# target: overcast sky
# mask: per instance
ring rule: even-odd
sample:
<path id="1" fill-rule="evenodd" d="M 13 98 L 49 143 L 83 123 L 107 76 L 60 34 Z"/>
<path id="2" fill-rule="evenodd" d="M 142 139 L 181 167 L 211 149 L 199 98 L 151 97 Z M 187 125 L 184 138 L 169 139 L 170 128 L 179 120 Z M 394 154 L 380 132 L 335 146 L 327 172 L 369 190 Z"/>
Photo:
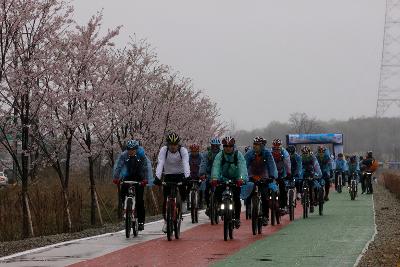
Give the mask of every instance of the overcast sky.
<path id="1" fill-rule="evenodd" d="M 136 34 L 140 38 L 145 38 L 156 48 L 161 62 L 169 65 L 184 75 L 193 79 L 195 87 L 202 90 L 218 103 L 223 117 L 226 121 L 235 121 L 237 128 L 248 129 L 265 126 L 273 120 L 287 121 L 291 112 L 303 112 L 325 120 L 364 116 L 373 116 L 375 112 L 382 45 L 385 5 L 384 0 L 216 0 L 74 0 L 76 19 L 79 23 L 85 23 L 93 13 L 103 9 L 105 29 L 120 25 L 124 26 L 116 42 L 121 47 L 127 43 L 130 35 Z"/>

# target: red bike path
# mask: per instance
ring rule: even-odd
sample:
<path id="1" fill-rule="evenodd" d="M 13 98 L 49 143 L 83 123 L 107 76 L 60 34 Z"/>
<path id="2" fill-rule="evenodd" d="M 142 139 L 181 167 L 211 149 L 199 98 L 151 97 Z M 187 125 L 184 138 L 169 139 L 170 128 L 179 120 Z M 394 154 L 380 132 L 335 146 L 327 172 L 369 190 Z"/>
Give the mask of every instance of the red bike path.
<path id="1" fill-rule="evenodd" d="M 251 220 L 244 220 L 244 213 L 241 214 L 242 224 L 240 229 L 234 231 L 234 240 L 223 241 L 223 224 L 216 225 L 203 224 L 181 233 L 181 237 L 179 240 L 167 241 L 166 237 L 149 241 L 122 249 L 105 255 L 100 257 L 78 263 L 70 266 L 78 267 L 101 266 L 208 266 L 238 252 L 240 250 L 261 239 L 263 239 L 277 232 L 290 223 L 288 215 L 281 217 L 281 225 L 263 227 L 263 231 L 262 235 L 253 235 L 251 229 Z M 302 206 L 298 204 L 295 213 L 295 218 L 302 217 Z"/>

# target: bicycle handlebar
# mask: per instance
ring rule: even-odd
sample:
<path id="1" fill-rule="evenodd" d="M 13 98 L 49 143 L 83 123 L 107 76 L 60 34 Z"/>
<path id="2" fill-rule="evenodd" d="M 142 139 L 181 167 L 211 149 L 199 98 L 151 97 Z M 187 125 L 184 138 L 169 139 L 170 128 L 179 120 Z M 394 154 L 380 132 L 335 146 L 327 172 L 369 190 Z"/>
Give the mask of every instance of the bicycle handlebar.
<path id="1" fill-rule="evenodd" d="M 141 184 L 141 182 L 133 181 L 121 181 L 121 184 L 128 184 L 132 185 L 137 184 Z"/>
<path id="2" fill-rule="evenodd" d="M 183 184 L 183 182 L 167 182 L 163 181 L 162 184 L 162 185 L 166 186 L 164 185 L 177 185 L 178 186 Z"/>

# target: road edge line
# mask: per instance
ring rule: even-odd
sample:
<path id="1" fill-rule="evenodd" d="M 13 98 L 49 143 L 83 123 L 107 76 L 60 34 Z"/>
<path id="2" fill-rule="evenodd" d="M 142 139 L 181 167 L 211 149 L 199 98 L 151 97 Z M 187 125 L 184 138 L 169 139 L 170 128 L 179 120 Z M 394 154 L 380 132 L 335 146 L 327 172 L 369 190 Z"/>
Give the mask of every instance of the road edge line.
<path id="1" fill-rule="evenodd" d="M 7 256 L 0 258 L 0 263 L 11 259 L 23 256 L 34 253 L 45 251 L 45 250 L 55 248 L 55 247 L 68 245 L 76 242 L 85 241 L 97 238 L 101 238 L 114 235 L 117 234 L 124 233 L 125 231 L 126 230 L 122 230 L 120 231 L 107 233 L 99 235 L 93 236 L 77 239 L 67 241 L 37 248 L 29 250 L 24 251 Z M 144 225 L 150 225 L 155 224 L 161 222 L 163 222 L 163 218 L 159 220 L 147 223 Z M 190 216 L 190 213 L 182 215 L 182 217 L 186 217 Z"/>
<path id="2" fill-rule="evenodd" d="M 374 216 L 374 234 L 373 234 L 371 239 L 367 242 L 363 249 L 361 253 L 358 257 L 353 267 L 357 267 L 359 264 L 362 258 L 365 254 L 367 251 L 371 243 L 375 240 L 375 236 L 376 236 L 378 232 L 377 231 L 376 218 L 376 214 L 374 200 L 374 196 L 372 195 L 373 212 Z"/>

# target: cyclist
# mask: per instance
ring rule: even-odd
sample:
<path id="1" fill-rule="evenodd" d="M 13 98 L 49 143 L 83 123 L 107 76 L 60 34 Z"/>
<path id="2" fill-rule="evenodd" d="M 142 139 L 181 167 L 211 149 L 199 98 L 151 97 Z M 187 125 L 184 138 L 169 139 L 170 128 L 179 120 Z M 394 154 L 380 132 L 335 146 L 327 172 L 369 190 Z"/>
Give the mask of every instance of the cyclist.
<path id="1" fill-rule="evenodd" d="M 356 175 L 357 179 L 357 181 L 360 173 L 360 168 L 357 155 L 356 157 L 354 154 L 353 156 L 351 156 L 349 160 L 348 171 L 348 187 L 350 187 L 351 176 L 354 175 Z"/>
<path id="2" fill-rule="evenodd" d="M 164 173 L 164 182 L 175 182 L 177 183 L 182 182 L 183 184 L 179 186 L 179 190 L 182 202 L 184 202 L 186 197 L 185 183 L 190 176 L 190 172 L 189 157 L 187 149 L 180 145 L 180 137 L 175 133 L 171 133 L 167 135 L 166 141 L 167 145 L 161 148 L 158 157 L 158 162 L 156 170 L 156 177 L 153 183 L 157 185 L 162 185 L 161 178 Z M 164 198 L 163 203 L 163 211 L 164 221 L 163 232 L 166 232 L 167 228 L 166 219 L 166 202 L 167 198 L 171 190 L 171 186 L 165 185 L 163 189 L 163 194 Z"/>
<path id="3" fill-rule="evenodd" d="M 342 183 L 343 187 L 345 184 L 346 176 L 348 173 L 348 164 L 346 159 L 344 158 L 343 153 L 339 153 L 338 156 L 338 157 L 335 162 L 335 187 L 337 186 L 338 182 L 338 177 L 341 172 L 342 174 L 342 179 L 343 179 Z M 337 191 L 337 188 L 336 189 Z"/>
<path id="4" fill-rule="evenodd" d="M 366 178 L 367 172 L 369 172 L 373 174 L 377 170 L 379 166 L 377 161 L 374 159 L 372 150 L 371 152 L 370 150 L 369 152 L 367 152 L 366 158 L 361 161 L 361 170 L 363 171 L 363 175 L 361 176 L 362 180 L 361 182 L 362 186 L 362 194 L 364 194 L 368 186 L 370 188 L 369 192 L 372 193 L 373 191 L 372 185 L 372 181 L 371 180 L 371 184 L 368 185 L 364 182 L 366 182 Z"/>
<path id="5" fill-rule="evenodd" d="M 301 196 L 300 192 L 301 190 L 302 182 L 303 178 L 302 174 L 303 170 L 302 165 L 302 159 L 300 155 L 296 152 L 296 147 L 292 145 L 291 145 L 287 147 L 287 150 L 290 155 L 291 163 L 291 171 L 292 177 L 290 178 L 294 179 L 296 187 L 297 195 L 297 199 L 300 200 Z"/>
<path id="6" fill-rule="evenodd" d="M 271 178 L 270 182 L 274 182 L 275 177 L 277 177 L 277 170 L 275 162 L 270 151 L 266 147 L 266 140 L 261 137 L 255 137 L 253 141 L 253 149 L 250 149 L 245 155 L 249 179 L 249 181 L 253 182 L 257 182 L 261 179 L 266 179 Z M 267 189 L 269 185 L 267 184 L 261 184 L 259 187 L 261 194 L 262 202 L 263 224 L 265 227 L 268 223 L 268 218 L 269 214 L 268 210 Z M 246 203 L 251 202 L 252 195 L 246 199 Z M 275 186 L 276 190 L 278 188 Z"/>
<path id="7" fill-rule="evenodd" d="M 317 152 L 317 156 L 316 156 L 320 166 L 322 173 L 322 179 L 320 182 L 321 186 L 325 185 L 325 194 L 324 199 L 325 201 L 329 201 L 330 180 L 330 176 L 332 168 L 332 162 L 329 150 L 324 146 L 320 145 Z"/>
<path id="8" fill-rule="evenodd" d="M 140 185 L 135 185 L 136 201 L 135 199 L 138 221 L 138 230 L 140 231 L 144 230 L 145 217 L 144 194 L 144 186 L 153 180 L 152 174 L 152 170 L 150 161 L 146 155 L 144 150 L 136 140 L 129 140 L 126 145 L 126 149 L 119 157 L 116 162 L 113 173 L 113 183 L 119 185 L 122 180 L 142 182 Z M 129 184 L 122 184 L 120 194 L 121 203 L 125 203 L 125 198 L 128 194 Z"/>
<path id="9" fill-rule="evenodd" d="M 301 151 L 302 151 L 302 164 L 303 172 L 302 170 L 303 179 L 310 178 L 314 178 L 310 180 L 308 180 L 308 184 L 311 189 L 311 194 L 310 199 L 313 204 L 312 206 L 311 204 L 310 212 L 314 212 L 314 207 L 313 207 L 316 201 L 314 192 L 322 186 L 318 180 L 318 178 L 322 177 L 322 173 L 317 159 L 313 154 L 311 151 L 310 147 L 306 146 L 304 146 Z M 300 193 L 303 193 L 303 186 L 301 186 L 300 189 Z"/>
<path id="10" fill-rule="evenodd" d="M 223 149 L 215 158 L 212 169 L 212 175 L 211 186 L 217 186 L 219 181 L 223 181 L 230 180 L 235 181 L 237 186 L 232 189 L 233 194 L 233 198 L 235 205 L 235 227 L 238 228 L 240 227 L 240 223 L 241 203 L 240 199 L 241 187 L 243 183 L 247 181 L 248 177 L 245 158 L 241 152 L 236 149 L 235 144 L 235 138 L 228 136 L 222 139 Z M 219 203 L 222 202 L 222 194 L 224 190 L 224 186 L 218 186 L 215 192 L 216 198 Z"/>
<path id="11" fill-rule="evenodd" d="M 202 161 L 200 167 L 200 175 L 201 179 L 206 179 L 205 198 L 207 208 L 206 209 L 206 215 L 209 216 L 209 212 L 210 190 L 211 186 L 210 184 L 212 167 L 216 156 L 221 150 L 221 141 L 218 137 L 214 137 L 214 138 L 210 140 L 210 146 L 207 150 L 207 151 L 202 154 Z"/>
<path id="12" fill-rule="evenodd" d="M 282 141 L 279 139 L 275 139 L 272 144 L 272 153 L 278 172 L 277 182 L 279 186 L 279 190 L 280 194 L 279 203 L 282 214 L 286 213 L 287 198 L 285 180 L 291 178 L 291 163 L 290 156 L 286 149 L 282 147 Z"/>

